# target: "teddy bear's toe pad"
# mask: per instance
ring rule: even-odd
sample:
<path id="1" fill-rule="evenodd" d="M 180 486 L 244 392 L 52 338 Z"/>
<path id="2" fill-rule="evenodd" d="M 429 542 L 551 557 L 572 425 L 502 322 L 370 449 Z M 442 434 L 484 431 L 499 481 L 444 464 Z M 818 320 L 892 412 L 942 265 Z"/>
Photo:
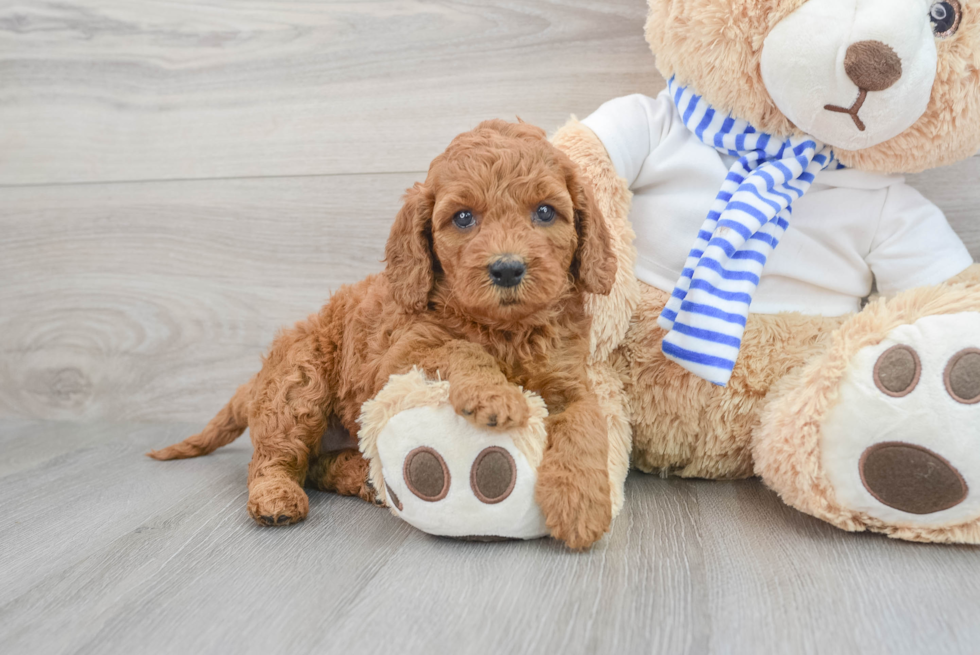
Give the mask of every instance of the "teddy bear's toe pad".
<path id="1" fill-rule="evenodd" d="M 839 403 L 829 414 L 821 438 L 822 465 L 839 503 L 891 525 L 937 529 L 980 519 L 980 419 L 980 313 L 930 316 L 892 330 L 882 343 L 859 350 L 840 389 Z"/>
<path id="2" fill-rule="evenodd" d="M 410 492 L 419 498 L 428 502 L 436 502 L 445 498 L 449 491 L 451 479 L 448 467 L 445 461 L 437 451 L 428 447 L 420 447 L 411 451 L 405 459 L 403 466 L 403 479 Z"/>

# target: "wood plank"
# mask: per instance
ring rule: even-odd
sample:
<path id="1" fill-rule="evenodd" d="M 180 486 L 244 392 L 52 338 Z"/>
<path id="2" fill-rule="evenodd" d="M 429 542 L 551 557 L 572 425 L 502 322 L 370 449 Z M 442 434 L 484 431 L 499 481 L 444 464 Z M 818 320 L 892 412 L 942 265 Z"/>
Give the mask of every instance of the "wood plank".
<path id="1" fill-rule="evenodd" d="M 39 425 L 37 421 L 25 419 L 5 419 L 0 421 L 0 452 L 4 455 L 0 459 L 0 478 L 21 471 L 35 469 L 64 455 L 103 443 L 106 438 L 106 425 L 101 423 L 87 424 L 65 422 L 61 423 L 47 422 Z"/>
<path id="2" fill-rule="evenodd" d="M 259 358 L 277 330 L 318 310 L 333 289 L 380 270 L 387 233 L 400 204 L 400 194 L 418 178 L 414 175 L 393 175 L 253 180 L 0 189 L 0 233 L 0 390 L 0 415 L 83 420 L 206 420 L 259 368 Z"/>
<path id="3" fill-rule="evenodd" d="M 704 653 L 711 621 L 705 610 L 704 566 L 699 547 L 700 528 L 691 488 L 677 480 L 667 482 L 638 474 L 627 482 L 627 503 L 611 534 L 586 555 L 570 553 L 551 541 L 489 546 L 466 555 L 452 542 L 409 541 L 395 554 L 383 574 L 372 579 L 351 609 L 351 616 L 371 614 L 385 618 L 386 629 L 406 652 L 425 652 L 435 643 L 445 643 L 448 652 L 456 652 L 456 643 L 471 645 L 462 652 L 544 653 L 549 652 L 620 653 Z M 387 644 L 368 642 L 356 622 L 345 622 L 318 643 L 318 647 L 336 646 L 338 652 L 385 653 Z"/>
<path id="4" fill-rule="evenodd" d="M 335 288 L 380 270 L 384 243 L 404 189 L 424 174 L 342 176 L 0 188 L 0 282 L 0 416 L 70 420 L 206 421 L 255 370 L 275 331 L 317 310 Z M 912 183 L 943 208 L 975 256 L 980 259 L 980 229 L 976 211 L 980 199 L 980 157 L 911 178 Z"/>
<path id="5" fill-rule="evenodd" d="M 0 521 L 0 648 L 5 652 L 126 652 L 146 644 L 163 644 L 168 652 L 184 649 L 258 652 L 380 652 L 398 642 L 400 653 L 429 652 L 434 644 L 456 644 L 452 652 L 490 651 L 496 644 L 513 653 L 616 644 L 624 652 L 648 652 L 650 643 L 661 643 L 667 653 L 685 649 L 702 606 L 687 579 L 694 533 L 692 499 L 678 480 L 669 484 L 679 492 L 658 494 L 631 488 L 627 519 L 590 555 L 571 554 L 552 541 L 500 544 L 471 544 L 429 537 L 406 526 L 388 513 L 353 499 L 313 493 L 310 519 L 294 529 L 259 529 L 244 514 L 244 473 L 249 450 L 241 441 L 208 458 L 163 464 L 143 458 L 140 452 L 171 439 L 183 426 L 104 426 L 105 444 L 38 469 L 0 478 L 0 492 L 14 507 Z M 647 637 L 657 628 L 648 618 L 664 614 L 675 617 L 677 627 L 653 642 Z M 645 534 L 652 529 L 659 535 L 656 554 Z M 626 630 L 632 621 L 648 624 L 644 630 Z M 43 422 L 34 428 L 45 437 Z"/>
<path id="6" fill-rule="evenodd" d="M 950 166 L 935 169 L 906 177 L 909 183 L 943 210 L 953 228 L 968 247 L 975 261 L 980 261 L 980 156 L 976 156 Z"/>
<path id="7" fill-rule="evenodd" d="M 712 621 L 710 652 L 809 653 L 878 653 L 971 652 L 980 629 L 974 618 L 980 606 L 980 584 L 973 574 L 980 551 L 975 547 L 907 543 L 872 534 L 849 534 L 788 507 L 756 481 L 719 483 L 697 482 L 697 500 L 703 527 L 701 532 Z M 766 645 L 754 651 L 756 643 Z"/>
<path id="8" fill-rule="evenodd" d="M 576 0 L 494 0 L 438 2 L 427 0 L 293 0 L 287 3 L 270 0 L 210 0 L 193 4 L 174 0 L 62 0 L 0 5 L 0 185 L 23 184 L 413 171 L 424 169 L 455 135 L 488 118 L 521 118 L 552 130 L 573 113 L 588 114 L 606 100 L 632 92 L 656 93 L 664 86 L 641 34 L 647 6 L 643 0 L 609 0 L 599 3 Z"/>
<path id="9" fill-rule="evenodd" d="M 0 494 L 6 501 L 0 529 L 0 652 L 129 654 L 152 646 L 154 652 L 357 653 L 500 653 L 584 652 L 649 653 L 923 652 L 972 653 L 979 638 L 980 584 L 975 579 L 977 548 L 917 545 L 870 535 L 850 535 L 789 509 L 757 482 L 699 482 L 633 474 L 628 481 L 626 507 L 609 535 L 588 554 L 570 553 L 551 540 L 494 544 L 465 543 L 423 535 L 383 511 L 356 500 L 312 492 L 310 520 L 290 529 L 260 529 L 245 516 L 244 473 L 251 449 L 243 439 L 207 458 L 167 463 L 150 462 L 141 452 L 175 438 L 186 426 L 100 423 L 102 441 L 0 478 Z M 14 430 L 32 429 L 39 443 L 62 436 L 64 425 L 14 423 Z M 12 425 L 0 420 L 0 436 Z"/>

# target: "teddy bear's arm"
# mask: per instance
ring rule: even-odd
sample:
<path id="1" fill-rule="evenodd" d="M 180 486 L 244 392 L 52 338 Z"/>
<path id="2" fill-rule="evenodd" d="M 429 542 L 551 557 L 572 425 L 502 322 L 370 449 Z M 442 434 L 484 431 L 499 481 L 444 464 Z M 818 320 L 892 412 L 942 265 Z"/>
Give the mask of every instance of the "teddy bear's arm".
<path id="1" fill-rule="evenodd" d="M 663 95 L 653 98 L 637 94 L 609 100 L 581 123 L 587 127 L 597 136 L 604 146 L 617 172 L 631 186 L 636 182 L 646 161 L 660 144 L 664 134 L 669 131 L 674 111 L 670 97 Z"/>
<path id="2" fill-rule="evenodd" d="M 944 283 L 964 273 L 973 263 L 972 256 L 948 223 L 942 211 L 908 184 L 899 184 L 888 188 L 879 225 L 866 260 L 876 279 L 879 294 L 888 298 L 908 289 Z"/>
<path id="3" fill-rule="evenodd" d="M 552 142 L 578 165 L 592 185 L 596 200 L 609 229 L 612 248 L 617 260 L 616 278 L 611 293 L 605 296 L 589 295 L 586 301 L 586 309 L 592 317 L 591 334 L 592 361 L 604 362 L 622 341 L 629 326 L 630 319 L 639 300 L 639 285 L 634 272 L 636 255 L 635 234 L 629 220 L 631 197 L 627 181 L 620 177 L 603 144 L 594 132 L 582 123 L 573 118 L 552 137 Z"/>

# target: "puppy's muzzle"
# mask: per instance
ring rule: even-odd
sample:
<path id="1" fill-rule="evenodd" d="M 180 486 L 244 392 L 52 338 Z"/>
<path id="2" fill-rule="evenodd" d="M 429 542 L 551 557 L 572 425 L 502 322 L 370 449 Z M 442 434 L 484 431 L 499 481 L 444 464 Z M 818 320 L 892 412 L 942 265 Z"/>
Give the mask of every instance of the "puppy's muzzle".
<path id="1" fill-rule="evenodd" d="M 496 286 L 504 288 L 511 288 L 520 284 L 526 273 L 526 264 L 518 257 L 511 255 L 505 255 L 491 263 L 488 267 L 488 272 L 492 283 Z"/>

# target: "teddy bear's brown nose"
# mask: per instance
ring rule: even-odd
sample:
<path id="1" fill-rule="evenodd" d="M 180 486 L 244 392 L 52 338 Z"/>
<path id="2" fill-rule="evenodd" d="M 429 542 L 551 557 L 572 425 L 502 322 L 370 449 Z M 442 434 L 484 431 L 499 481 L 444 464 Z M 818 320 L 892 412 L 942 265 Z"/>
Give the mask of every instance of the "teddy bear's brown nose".
<path id="1" fill-rule="evenodd" d="M 888 45 L 882 42 L 874 40 L 867 40 L 854 43 L 848 47 L 845 57 L 845 71 L 850 79 L 861 89 L 869 91 L 883 91 L 894 85 L 902 76 L 902 61 L 896 52 Z"/>

